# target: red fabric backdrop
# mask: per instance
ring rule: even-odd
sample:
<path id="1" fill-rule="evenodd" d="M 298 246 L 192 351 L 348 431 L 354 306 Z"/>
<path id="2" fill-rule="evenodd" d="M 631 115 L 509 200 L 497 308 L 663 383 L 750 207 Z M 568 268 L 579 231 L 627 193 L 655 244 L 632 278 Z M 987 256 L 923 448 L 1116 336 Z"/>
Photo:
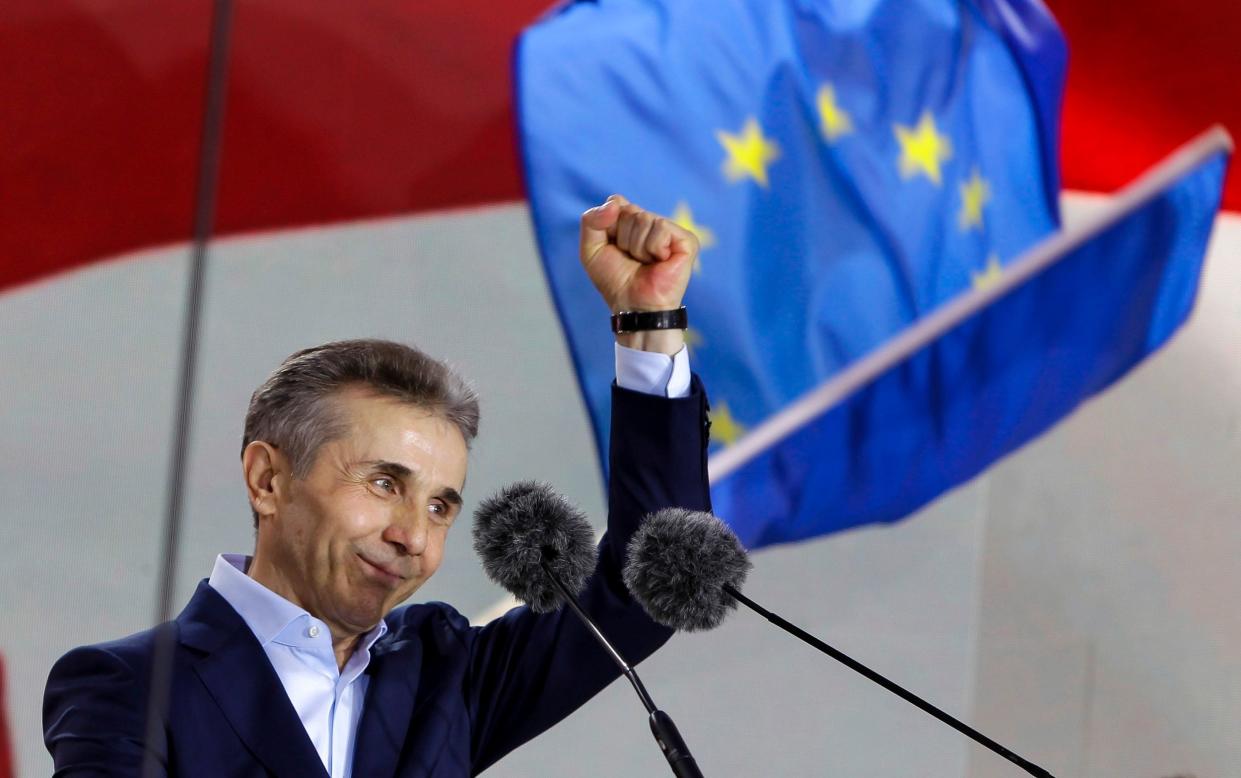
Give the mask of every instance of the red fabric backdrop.
<path id="1" fill-rule="evenodd" d="M 510 48 L 515 33 L 542 13 L 549 0 L 378 0 L 361 4 L 345 0 L 235 0 L 217 231 L 223 233 L 332 221 L 523 198 L 511 119 Z M 115 2 L 68 0 L 8 0 L 0 33 L 0 235 L 0 288 L 133 248 L 186 240 L 190 234 L 206 72 L 210 0 Z"/>
<path id="2" fill-rule="evenodd" d="M 1062 162 L 1065 187 L 1108 192 L 1122 185 L 1211 123 L 1222 123 L 1235 135 L 1241 133 L 1241 4 L 1233 0 L 1200 0 L 1190 3 L 1167 0 L 1131 0 L 1121 3 L 1098 0 L 1050 0 L 1049 4 L 1066 35 L 1069 46 L 1068 84 L 1062 124 Z M 1226 185 L 1224 208 L 1241 211 L 1241 176 L 1231 175 Z"/>
<path id="3" fill-rule="evenodd" d="M 512 123 L 509 61 L 512 37 L 548 5 L 548 0 L 381 0 L 360 4 L 344 0 L 236 0 L 217 230 L 221 234 L 401 213 L 523 198 Z M 196 155 L 201 125 L 210 1 L 8 0 L 0 34 L 0 289 L 131 249 L 186 240 L 191 228 Z M 1241 4 L 1226 0 L 1173 5 L 1172 0 L 1133 0 L 1120 6 L 1103 0 L 1058 0 L 1052 5 L 1069 39 L 1070 64 L 1062 143 L 1066 187 L 1107 191 L 1116 188 L 1213 120 L 1240 129 Z M 1241 210 L 1241 179 L 1231 178 L 1225 207 Z"/>

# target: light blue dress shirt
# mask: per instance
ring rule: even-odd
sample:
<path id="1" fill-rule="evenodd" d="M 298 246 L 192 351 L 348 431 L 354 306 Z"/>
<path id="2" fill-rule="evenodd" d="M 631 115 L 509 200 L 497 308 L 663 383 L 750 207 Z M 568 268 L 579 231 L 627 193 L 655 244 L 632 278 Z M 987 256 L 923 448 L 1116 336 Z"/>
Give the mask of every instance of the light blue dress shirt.
<path id="1" fill-rule="evenodd" d="M 262 646 L 329 775 L 335 778 L 350 778 L 354 739 L 369 679 L 364 671 L 370 662 L 370 647 L 388 631 L 383 621 L 360 638 L 357 648 L 342 669 L 338 669 L 328 626 L 298 606 L 271 591 L 245 574 L 251 557 L 233 554 L 218 555 L 208 582 L 240 615 Z"/>
<path id="2" fill-rule="evenodd" d="M 370 662 L 370 647 L 388 631 L 383 621 L 363 635 L 343 669 L 338 669 L 328 626 L 300 607 L 273 592 L 246 575 L 251 557 L 237 554 L 219 554 L 207 583 L 234 608 L 261 644 L 331 778 L 350 778 L 355 737 L 369 680 L 364 671 Z M 690 391 L 690 373 L 687 349 L 683 348 L 673 357 L 616 345 L 617 384 L 626 389 L 670 397 L 686 397 Z"/>
<path id="3" fill-rule="evenodd" d="M 689 395 L 691 374 L 687 347 L 682 347 L 675 356 L 632 349 L 616 344 L 615 349 L 615 363 L 617 385 L 626 389 L 673 398 L 680 398 Z"/>

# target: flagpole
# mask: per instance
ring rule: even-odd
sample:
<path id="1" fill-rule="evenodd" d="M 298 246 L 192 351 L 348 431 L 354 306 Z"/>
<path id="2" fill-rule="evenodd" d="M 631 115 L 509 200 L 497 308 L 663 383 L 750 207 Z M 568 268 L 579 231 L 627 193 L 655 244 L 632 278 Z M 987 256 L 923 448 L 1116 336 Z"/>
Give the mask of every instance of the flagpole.
<path id="1" fill-rule="evenodd" d="M 207 254 L 216 212 L 232 12 L 232 0 L 214 0 L 208 48 L 207 76 L 194 201 L 194 217 L 175 418 L 167 485 L 156 623 L 162 624 L 171 618 L 184 499 L 184 483 L 190 438 Z M 169 627 L 156 629 L 149 690 L 143 776 L 157 776 L 165 772 L 156 749 L 163 740 L 163 722 L 169 709 L 175 632 Z"/>

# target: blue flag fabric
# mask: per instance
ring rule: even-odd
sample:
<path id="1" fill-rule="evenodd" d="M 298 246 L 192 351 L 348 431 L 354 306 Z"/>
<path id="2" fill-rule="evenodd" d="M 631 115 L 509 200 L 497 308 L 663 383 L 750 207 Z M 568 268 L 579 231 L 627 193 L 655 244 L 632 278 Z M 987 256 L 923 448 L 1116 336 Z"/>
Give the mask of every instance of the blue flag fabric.
<path id="1" fill-rule="evenodd" d="M 1051 427 L 1086 399 L 1112 384 L 1169 339 L 1192 310 L 1208 238 L 1221 197 L 1227 154 L 1219 150 L 1170 186 L 1118 221 L 990 303 L 976 307 L 959 322 L 737 469 L 712 488 L 725 505 L 745 507 L 735 528 L 751 547 L 797 540 L 865 522 L 898 520 Z"/>
<path id="2" fill-rule="evenodd" d="M 612 363 L 607 311 L 576 262 L 579 213 L 614 192 L 675 219 L 698 235 L 703 249 L 687 295 L 693 364 L 712 392 L 713 451 L 719 451 L 949 299 L 996 278 L 1004 265 L 1057 227 L 1056 135 L 1065 56 L 1064 39 L 1037 0 L 601 0 L 568 4 L 522 34 L 516 57 L 518 117 L 535 231 L 601 451 L 605 451 Z M 796 435 L 712 488 L 716 508 L 750 547 L 801 538 L 866 522 L 894 520 L 971 474 L 1004 451 L 970 442 L 953 462 L 915 463 L 869 458 L 924 423 L 942 424 L 950 410 L 998 424 L 985 408 L 960 408 L 949 384 L 910 384 L 934 392 L 901 406 L 905 416 L 850 427 L 845 437 Z M 938 367 L 966 371 L 975 363 L 959 355 Z M 1000 331 L 1018 326 L 997 318 Z"/>

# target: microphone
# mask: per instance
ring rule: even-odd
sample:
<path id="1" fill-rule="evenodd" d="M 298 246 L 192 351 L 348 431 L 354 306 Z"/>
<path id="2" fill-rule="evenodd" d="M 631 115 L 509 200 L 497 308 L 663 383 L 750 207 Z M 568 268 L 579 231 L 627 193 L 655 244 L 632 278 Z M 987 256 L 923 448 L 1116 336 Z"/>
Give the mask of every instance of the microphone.
<path id="1" fill-rule="evenodd" d="M 539 614 L 553 611 L 567 604 L 580 619 L 632 685 L 647 710 L 651 732 L 677 778 L 704 778 L 671 718 L 657 707 L 633 668 L 622 656 L 576 600 L 597 563 L 592 529 L 585 515 L 543 482 L 521 481 L 501 489 L 495 496 L 481 502 L 476 510 L 472 543 L 488 577 Z"/>
<path id="2" fill-rule="evenodd" d="M 1047 770 L 1023 758 L 926 701 L 742 595 L 739 590 L 751 566 L 743 546 L 729 527 L 710 513 L 689 511 L 681 508 L 669 508 L 649 515 L 630 540 L 623 578 L 632 595 L 645 608 L 653 620 L 672 629 L 690 631 L 709 630 L 719 625 L 740 602 L 777 626 L 899 696 L 1039 778 L 1055 778 Z"/>
<path id="3" fill-rule="evenodd" d="M 711 513 L 690 511 L 680 508 L 667 508 L 647 516 L 630 540 L 623 579 L 630 592 L 656 622 L 673 629 L 692 632 L 715 629 L 731 611 L 737 609 L 737 601 L 725 594 L 726 587 L 740 588 L 752 566 L 744 549 L 734 533 Z"/>
<path id="4" fill-rule="evenodd" d="M 533 481 L 521 481 L 505 487 L 494 496 L 481 502 L 476 510 L 472 544 L 489 578 L 537 613 L 546 613 L 559 609 L 565 601 L 565 594 L 555 580 L 571 593 L 579 593 L 597 564 L 593 532 L 585 514 L 570 504 L 547 484 Z M 550 573 L 544 575 L 543 564 L 550 568 Z"/>

